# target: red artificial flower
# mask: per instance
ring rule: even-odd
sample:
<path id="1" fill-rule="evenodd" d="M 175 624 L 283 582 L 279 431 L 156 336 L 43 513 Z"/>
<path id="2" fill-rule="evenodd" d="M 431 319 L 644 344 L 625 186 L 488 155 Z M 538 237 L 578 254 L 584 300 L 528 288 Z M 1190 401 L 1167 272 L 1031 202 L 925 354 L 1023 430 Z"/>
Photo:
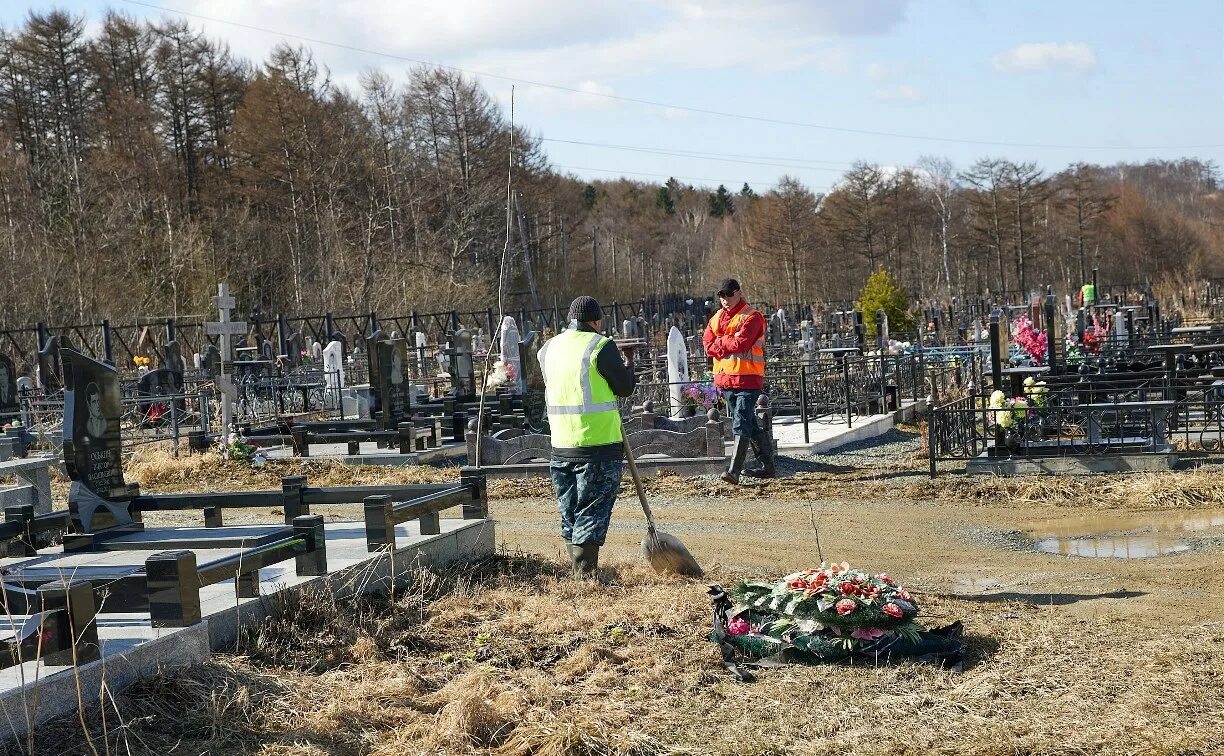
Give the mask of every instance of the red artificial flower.
<path id="1" fill-rule="evenodd" d="M 858 587 L 853 582 L 845 581 L 840 583 L 838 587 L 841 594 L 846 595 L 856 595 L 859 591 Z"/>
<path id="2" fill-rule="evenodd" d="M 897 596 L 903 600 L 907 601 L 911 601 L 910 595 L 906 591 L 902 590 L 897 592 Z"/>
<path id="3" fill-rule="evenodd" d="M 828 582 L 828 576 L 825 572 L 821 572 L 817 573 L 813 581 L 811 581 L 811 585 L 818 588 L 822 587 Z"/>
<path id="4" fill-rule="evenodd" d="M 792 590 L 802 590 L 808 587 L 807 581 L 804 578 L 800 577 L 792 580 L 787 583 L 787 587 Z"/>
<path id="5" fill-rule="evenodd" d="M 904 615 L 903 609 L 892 603 L 884 604 L 883 612 L 889 616 L 898 619 L 902 618 Z"/>
<path id="6" fill-rule="evenodd" d="M 885 573 L 881 573 L 876 575 L 876 579 L 890 586 L 895 585 L 894 580 L 890 576 Z"/>
<path id="7" fill-rule="evenodd" d="M 855 575 L 852 579 L 853 583 L 860 584 L 865 583 L 866 579 L 863 575 Z"/>
<path id="8" fill-rule="evenodd" d="M 847 598 L 839 600 L 835 605 L 835 608 L 838 614 L 843 616 L 851 613 L 856 610 L 857 606 L 856 602 L 852 599 Z"/>

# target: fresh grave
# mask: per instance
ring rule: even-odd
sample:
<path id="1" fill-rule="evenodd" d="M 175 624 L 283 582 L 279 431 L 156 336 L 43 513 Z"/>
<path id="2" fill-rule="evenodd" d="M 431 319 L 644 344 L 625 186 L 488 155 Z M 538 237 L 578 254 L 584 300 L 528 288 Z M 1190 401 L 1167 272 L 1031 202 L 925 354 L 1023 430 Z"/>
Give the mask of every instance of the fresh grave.
<path id="1" fill-rule="evenodd" d="M 852 569 L 846 561 L 790 574 L 776 582 L 744 581 L 727 593 L 719 586 L 711 586 L 710 593 L 714 606 L 714 626 L 711 639 L 721 644 L 726 664 L 743 680 L 747 677 L 734 662 L 735 658 L 759 666 L 777 666 L 790 663 L 814 664 L 865 659 L 874 663 L 907 659 L 934 663 L 959 672 L 965 652 L 962 622 L 931 630 L 914 620 L 920 610 L 914 598 L 886 574 Z"/>

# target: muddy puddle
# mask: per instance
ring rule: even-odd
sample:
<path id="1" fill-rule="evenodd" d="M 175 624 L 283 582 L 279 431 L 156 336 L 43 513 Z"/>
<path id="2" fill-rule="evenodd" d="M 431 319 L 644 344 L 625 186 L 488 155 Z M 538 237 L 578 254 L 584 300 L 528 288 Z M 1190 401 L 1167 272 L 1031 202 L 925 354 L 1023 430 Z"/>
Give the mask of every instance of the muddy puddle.
<path id="1" fill-rule="evenodd" d="M 1075 557 L 1139 559 L 1171 555 L 1190 551 L 1197 539 L 1224 535 L 1224 511 L 1184 513 L 1161 512 L 1092 514 L 1035 523 L 1026 529 L 1026 534 L 1032 541 L 1034 549 L 1040 552 Z"/>

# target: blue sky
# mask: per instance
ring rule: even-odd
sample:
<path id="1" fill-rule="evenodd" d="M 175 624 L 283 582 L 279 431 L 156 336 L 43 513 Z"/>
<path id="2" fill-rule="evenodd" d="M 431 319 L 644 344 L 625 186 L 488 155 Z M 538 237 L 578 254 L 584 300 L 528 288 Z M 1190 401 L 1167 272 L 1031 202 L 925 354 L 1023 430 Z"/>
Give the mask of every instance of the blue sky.
<path id="1" fill-rule="evenodd" d="M 1106 163 L 1189 156 L 1224 163 L 1224 0 L 1176 0 L 1170 3 L 1082 0 L 1006 2 L 1002 0 L 627 0 L 583 6 L 570 0 L 150 0 L 151 4 L 192 14 L 189 20 L 256 61 L 283 37 L 237 24 L 515 78 L 516 119 L 550 141 L 544 143 L 553 163 L 582 176 L 601 178 L 622 174 L 651 181 L 674 175 L 696 183 L 725 183 L 735 190 L 745 181 L 762 191 L 787 172 L 822 191 L 854 160 L 906 166 L 925 154 L 946 156 L 959 168 L 987 155 L 1034 161 L 1051 171 L 1077 160 Z M 138 18 L 175 15 L 126 0 L 63 0 L 53 5 L 8 0 L 0 6 L 0 22 L 12 29 L 32 9 L 63 8 L 97 21 L 109 6 Z M 380 68 L 401 79 L 408 61 L 308 42 L 339 84 L 354 84 L 363 69 Z M 488 89 L 508 104 L 511 81 L 485 78 Z M 739 114 L 764 121 L 716 115 L 681 108 Z M 568 141 L 646 148 L 648 153 Z M 527 81 L 559 85 L 579 92 L 531 85 Z M 669 108 L 600 95 L 678 106 Z"/>

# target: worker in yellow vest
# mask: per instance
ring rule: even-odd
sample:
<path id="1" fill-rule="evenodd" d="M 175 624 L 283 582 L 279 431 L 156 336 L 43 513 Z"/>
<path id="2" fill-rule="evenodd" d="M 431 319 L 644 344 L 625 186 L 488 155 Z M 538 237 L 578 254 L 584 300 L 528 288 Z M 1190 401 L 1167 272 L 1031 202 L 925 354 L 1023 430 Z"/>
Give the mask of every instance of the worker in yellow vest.
<path id="1" fill-rule="evenodd" d="M 598 302 L 590 296 L 580 296 L 572 302 L 568 312 L 569 328 L 546 342 L 537 353 L 544 381 L 552 447 L 550 465 L 561 521 L 561 533 L 575 576 L 592 576 L 598 564 L 599 549 L 604 543 L 614 503 L 619 490 L 623 464 L 623 445 L 617 397 L 627 397 L 634 391 L 635 377 L 625 364 L 614 342 L 601 334 L 603 313 Z"/>
<path id="2" fill-rule="evenodd" d="M 720 476 L 726 482 L 739 483 L 741 472 L 752 477 L 771 478 L 776 476 L 772 438 L 758 427 L 755 414 L 756 403 L 763 390 L 766 362 L 764 347 L 765 343 L 766 322 L 763 314 L 749 306 L 736 279 L 728 278 L 721 282 L 718 291 L 721 309 L 711 317 L 703 336 L 703 345 L 708 356 L 713 357 L 714 385 L 722 390 L 735 439 L 729 469 Z M 749 469 L 743 469 L 747 449 L 750 444 L 758 463 Z"/>

